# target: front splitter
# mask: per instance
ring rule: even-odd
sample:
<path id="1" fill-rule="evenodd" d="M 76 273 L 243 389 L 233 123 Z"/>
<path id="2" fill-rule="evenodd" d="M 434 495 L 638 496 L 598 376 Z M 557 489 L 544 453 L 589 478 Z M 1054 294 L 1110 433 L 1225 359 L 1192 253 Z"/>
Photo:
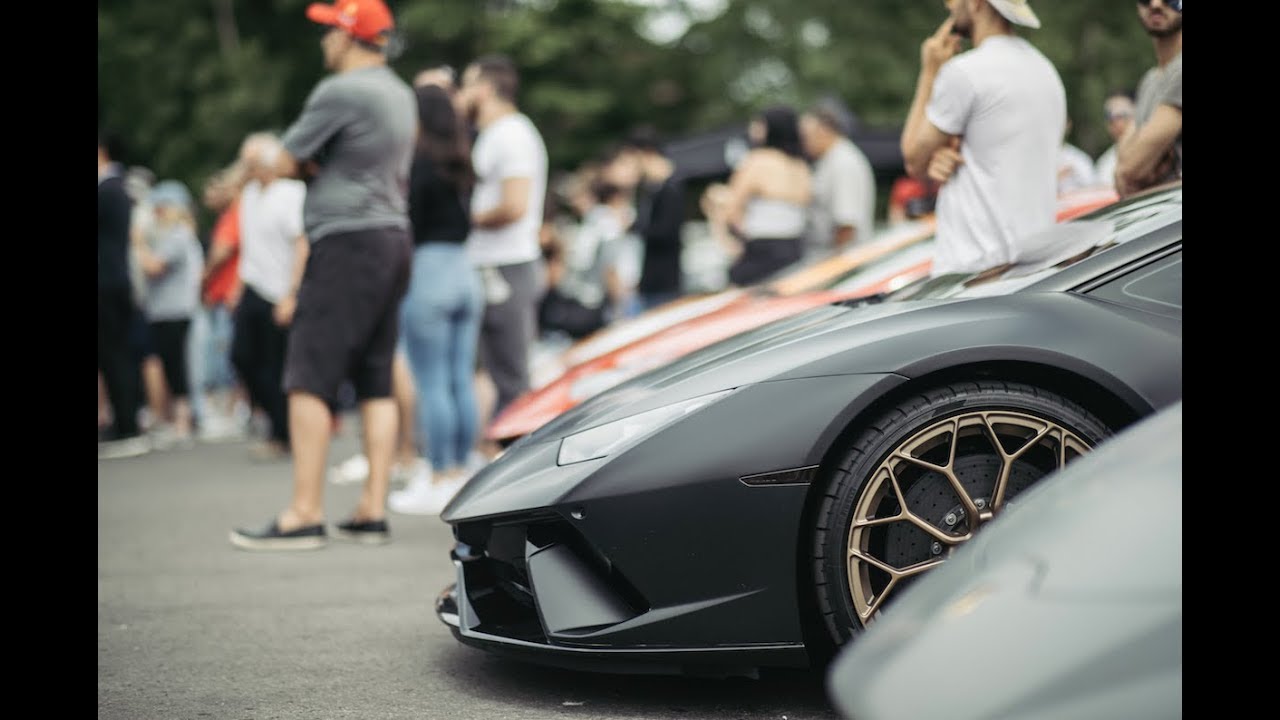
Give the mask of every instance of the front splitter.
<path id="1" fill-rule="evenodd" d="M 435 606 L 437 616 L 463 644 L 501 656 L 541 665 L 588 672 L 623 674 L 669 675 L 723 678 L 732 677 L 759 678 L 761 668 L 802 668 L 811 666 L 808 652 L 803 644 L 770 644 L 689 648 L 665 647 L 580 647 L 533 642 L 483 633 L 467 627 L 466 603 L 460 603 L 456 584 L 451 584 L 436 597 Z"/>

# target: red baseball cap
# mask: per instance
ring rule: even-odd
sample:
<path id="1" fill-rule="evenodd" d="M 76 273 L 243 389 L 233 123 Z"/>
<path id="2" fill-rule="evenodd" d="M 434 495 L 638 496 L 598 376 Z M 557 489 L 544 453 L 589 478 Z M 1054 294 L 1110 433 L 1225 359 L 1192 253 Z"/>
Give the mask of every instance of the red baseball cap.
<path id="1" fill-rule="evenodd" d="M 337 27 L 358 39 L 379 45 L 385 44 L 387 40 L 387 33 L 394 29 L 394 18 L 383 0 L 336 0 L 333 4 L 313 3 L 307 7 L 306 14 L 307 18 L 317 23 Z"/>

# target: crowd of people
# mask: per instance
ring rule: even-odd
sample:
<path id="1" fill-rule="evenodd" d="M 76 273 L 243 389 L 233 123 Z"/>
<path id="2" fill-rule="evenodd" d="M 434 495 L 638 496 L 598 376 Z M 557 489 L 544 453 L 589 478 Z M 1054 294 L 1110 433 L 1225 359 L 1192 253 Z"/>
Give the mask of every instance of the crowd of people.
<path id="1" fill-rule="evenodd" d="M 685 294 L 682 238 L 691 205 L 690 182 L 651 129 L 640 128 L 563 178 L 552 175 L 542 134 L 520 107 L 520 69 L 505 55 L 479 56 L 458 76 L 446 66 L 425 69 L 407 83 L 389 67 L 386 49 L 395 21 L 382 0 L 309 5 L 306 17 L 328 29 L 321 42 L 327 74 L 284 133 L 256 131 L 243 139 L 237 156 L 203 186 L 200 199 L 216 219 L 207 234 L 197 229 L 195 200 L 186 185 L 121 163 L 111 135 L 99 133 L 98 250 L 99 458 L 113 458 L 256 434 L 252 459 L 292 462 L 293 498 L 262 526 L 235 528 L 230 542 L 248 551 L 322 547 L 330 534 L 370 544 L 389 540 L 386 512 L 436 515 L 472 474 L 501 450 L 482 441 L 481 426 L 529 389 L 532 348 L 548 332 L 576 338 Z M 1181 176 L 1181 1 L 1138 0 L 1138 17 L 1153 40 L 1157 60 L 1136 89 L 1108 94 L 1103 109 L 1114 145 L 1095 160 L 1066 142 L 1070 123 L 1063 84 L 1051 61 L 1015 29 L 1041 25 L 1026 0 L 948 0 L 949 16 L 921 45 L 921 69 L 900 140 L 907 175 L 891 189 L 887 223 L 934 211 L 938 225 L 934 273 L 981 270 L 1018 261 L 1019 241 L 1053 223 L 1056 197 L 1081 187 L 1113 187 L 1123 197 Z M 851 139 L 857 121 L 841 102 L 827 97 L 803 109 L 773 104 L 749 118 L 749 147 L 724 182 L 711 182 L 695 200 L 727 262 L 727 283 L 748 286 L 787 268 L 866 242 L 876 230 L 876 178 L 866 156 Z M 364 483 L 357 507 L 330 531 L 324 522 L 325 480 Z M 348 409 L 360 413 L 362 452 L 329 468 L 330 441 Z"/>

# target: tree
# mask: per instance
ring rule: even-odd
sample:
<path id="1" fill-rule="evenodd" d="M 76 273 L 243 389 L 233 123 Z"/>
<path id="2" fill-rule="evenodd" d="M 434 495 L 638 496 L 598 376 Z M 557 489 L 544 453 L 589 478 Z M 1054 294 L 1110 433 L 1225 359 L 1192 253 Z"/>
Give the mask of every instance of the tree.
<path id="1" fill-rule="evenodd" d="M 655 11 L 685 16 L 689 30 L 670 42 L 654 42 L 638 31 L 656 9 L 626 0 L 435 0 L 429 2 L 392 2 L 404 48 L 391 64 L 407 80 L 424 67 L 446 63 L 458 69 L 483 53 L 498 52 L 512 56 L 522 71 L 521 105 L 543 132 L 554 171 L 573 169 L 643 122 L 673 137 L 744 121 L 752 111 L 775 101 L 803 105 L 823 94 L 838 94 L 868 126 L 898 127 L 908 109 L 918 67 L 920 41 L 946 17 L 942 3 L 893 0 L 721 0 L 722 7 L 672 0 Z M 211 172 L 232 160 L 243 137 L 254 130 L 286 128 L 324 72 L 318 43 L 323 30 L 305 19 L 306 0 L 100 0 L 98 7 L 98 74 L 99 124 L 117 129 L 133 152 L 132 162 L 149 166 L 160 176 L 181 179 L 197 191 Z M 1095 156 L 1109 144 L 1100 110 L 1105 93 L 1113 87 L 1133 88 L 1154 57 L 1132 7 L 1109 0 L 1034 3 L 1044 27 L 1023 33 L 1058 66 L 1067 90 L 1075 143 Z"/>

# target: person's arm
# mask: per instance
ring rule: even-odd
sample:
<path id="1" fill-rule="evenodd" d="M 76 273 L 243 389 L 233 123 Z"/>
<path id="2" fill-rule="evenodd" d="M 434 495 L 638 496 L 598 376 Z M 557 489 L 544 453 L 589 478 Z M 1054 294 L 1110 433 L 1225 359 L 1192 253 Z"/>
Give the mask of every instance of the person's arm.
<path id="1" fill-rule="evenodd" d="M 1173 147 L 1182 130 L 1182 112 L 1180 108 L 1161 103 L 1155 110 L 1147 122 L 1137 129 L 1132 129 L 1116 145 L 1116 156 L 1115 181 L 1118 194 L 1123 197 L 1148 186 L 1169 170 Z"/>
<path id="2" fill-rule="evenodd" d="M 742 252 L 742 242 L 731 235 L 728 225 L 726 212 L 728 188 L 724 183 L 713 183 L 705 189 L 700 202 L 700 207 L 707 219 L 709 232 L 712 237 L 722 248 L 728 258 L 734 259 Z"/>
<path id="3" fill-rule="evenodd" d="M 952 22 L 950 16 L 921 46 L 921 70 L 918 77 L 914 96 L 902 134 L 900 144 L 906 170 L 911 177 L 922 179 L 927 176 L 929 165 L 936 151 L 950 145 L 955 135 L 937 127 L 926 114 L 933 98 L 934 86 L 943 64 L 960 50 L 960 38 L 951 34 Z"/>
<path id="4" fill-rule="evenodd" d="M 740 226 L 745 214 L 747 204 L 753 195 L 757 194 L 759 186 L 759 166 L 760 158 L 754 151 L 747 154 L 732 174 L 723 196 L 723 217 L 726 228 L 736 236 L 741 236 Z"/>
<path id="5" fill-rule="evenodd" d="M 312 160 L 300 161 L 287 150 L 282 150 L 277 158 L 276 169 L 280 177 L 308 181 L 319 173 L 320 169 L 319 164 Z"/>
<path id="6" fill-rule="evenodd" d="M 148 279 L 157 278 L 165 274 L 182 261 L 185 256 L 183 249 L 175 234 L 167 231 L 160 234 L 154 247 L 144 241 L 136 248 L 141 268 Z"/>
<path id="7" fill-rule="evenodd" d="M 310 248 L 310 243 L 305 234 L 298 234 L 294 240 L 293 263 L 288 291 L 273 308 L 273 317 L 278 326 L 286 326 L 290 324 L 297 305 L 297 294 L 301 285 Z"/>
<path id="8" fill-rule="evenodd" d="M 283 151 L 273 160 L 264 158 L 264 162 L 273 163 L 281 177 L 308 180 L 319 172 L 319 166 L 314 158 L 329 141 L 335 135 L 347 124 L 354 101 L 345 94 L 333 81 L 332 77 L 321 81 L 314 89 L 308 98 L 300 115 L 281 137 Z"/>
<path id="9" fill-rule="evenodd" d="M 135 246 L 134 250 L 139 262 L 139 266 L 144 274 L 149 279 L 156 278 L 163 275 L 168 269 L 165 261 L 163 260 L 144 243 L 139 245 Z"/>
<path id="10" fill-rule="evenodd" d="M 472 218 L 473 226 L 484 228 L 499 228 L 516 221 L 523 217 L 529 207 L 529 198 L 531 187 L 530 177 L 507 177 L 502 180 L 500 201 L 497 205 L 487 210 L 475 213 Z"/>
<path id="11" fill-rule="evenodd" d="M 239 232 L 238 225 L 238 212 L 234 209 L 227 209 L 219 216 L 211 236 L 210 249 L 205 261 L 204 270 L 202 274 L 202 284 L 207 282 L 210 277 L 235 256 L 238 246 L 236 236 Z"/>
<path id="12" fill-rule="evenodd" d="M 206 260 L 205 271 L 205 277 L 210 276 L 233 257 L 235 253 L 235 248 L 229 245 L 221 244 L 215 242 L 212 246 Z"/>

